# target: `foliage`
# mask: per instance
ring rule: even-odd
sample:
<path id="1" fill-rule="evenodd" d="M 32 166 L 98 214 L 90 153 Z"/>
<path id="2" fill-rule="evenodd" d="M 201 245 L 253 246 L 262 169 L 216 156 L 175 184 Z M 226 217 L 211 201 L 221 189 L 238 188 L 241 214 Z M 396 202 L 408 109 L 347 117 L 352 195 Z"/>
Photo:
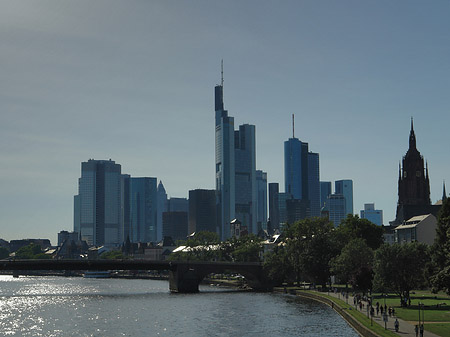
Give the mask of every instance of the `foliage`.
<path id="1" fill-rule="evenodd" d="M 335 274 L 341 282 L 349 283 L 354 288 L 366 292 L 372 288 L 373 268 L 373 264 L 374 254 L 372 249 L 367 245 L 365 240 L 361 238 L 355 238 L 344 247 L 339 255 L 330 261 L 331 272 Z"/>
<path id="2" fill-rule="evenodd" d="M 338 227 L 338 231 L 342 236 L 343 242 L 348 242 L 355 238 L 359 238 L 364 239 L 366 243 L 371 249 L 375 250 L 379 248 L 383 243 L 383 226 L 378 226 L 366 219 L 360 219 L 357 215 L 353 215 L 349 214 L 346 219 L 342 221 Z"/>
<path id="3" fill-rule="evenodd" d="M 402 306 L 404 301 L 410 298 L 410 290 L 422 287 L 426 282 L 426 267 L 430 260 L 428 248 L 425 244 L 414 242 L 415 243 L 399 244 L 397 243 L 392 245 L 384 244 L 376 251 L 374 269 L 375 274 L 374 279 L 374 289 L 385 292 L 391 290 L 400 296 Z"/>
<path id="4" fill-rule="evenodd" d="M 222 258 L 226 260 L 230 260 L 234 262 L 260 262 L 260 258 L 263 248 L 261 244 L 262 239 L 257 236 L 253 234 L 248 234 L 250 235 L 243 236 L 238 239 L 238 238 L 233 237 L 224 242 L 221 246 Z M 224 254 L 225 252 L 229 252 L 228 254 Z"/>
<path id="5" fill-rule="evenodd" d="M 333 224 L 324 218 L 318 218 L 310 219 L 308 218 L 287 226 L 285 232 L 286 248 L 290 266 L 292 267 L 298 282 L 303 278 L 315 283 L 321 284 L 325 286 L 330 276 L 330 272 L 329 263 L 332 257 L 336 256 L 340 251 Z"/>
<path id="6" fill-rule="evenodd" d="M 119 259 L 125 259 L 125 257 L 122 252 L 123 251 L 117 250 L 113 250 L 111 251 L 105 252 L 100 255 L 100 258 L 103 259 L 112 259 L 110 260 Z"/>
<path id="7" fill-rule="evenodd" d="M 9 254 L 9 250 L 4 247 L 1 247 L 0 245 L 0 259 L 3 259 L 8 258 Z"/>
<path id="8" fill-rule="evenodd" d="M 185 244 L 186 246 L 193 247 L 204 245 L 214 245 L 219 243 L 220 241 L 218 236 L 216 233 L 207 231 L 199 231 L 201 232 L 196 232 L 194 235 L 189 237 Z"/>
<path id="9" fill-rule="evenodd" d="M 446 198 L 443 202 L 438 218 L 435 242 L 432 249 L 432 259 L 434 270 L 433 276 L 431 278 L 431 282 L 433 287 L 433 291 L 443 290 L 450 295 L 450 199 Z"/>
<path id="10" fill-rule="evenodd" d="M 50 259 L 51 257 L 43 253 L 41 246 L 37 245 L 33 243 L 28 244 L 30 245 L 24 246 L 22 247 L 15 252 L 15 258 L 18 259 Z"/>
<path id="11" fill-rule="evenodd" d="M 284 281 L 291 283 L 294 279 L 295 275 L 293 275 L 287 251 L 284 246 L 276 246 L 273 250 L 266 253 L 264 261 L 264 270 L 268 278 L 272 281 L 275 286 L 281 286 Z"/>

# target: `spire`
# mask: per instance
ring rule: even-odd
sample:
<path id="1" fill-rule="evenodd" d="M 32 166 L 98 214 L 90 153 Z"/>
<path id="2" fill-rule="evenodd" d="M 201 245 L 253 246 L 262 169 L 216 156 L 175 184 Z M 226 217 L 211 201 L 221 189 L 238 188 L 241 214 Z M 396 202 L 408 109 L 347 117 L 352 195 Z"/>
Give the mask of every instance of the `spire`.
<path id="1" fill-rule="evenodd" d="M 224 110 L 223 95 L 223 86 L 224 82 L 223 73 L 223 59 L 221 62 L 221 81 L 220 85 L 216 85 L 215 88 L 215 111 L 222 111 Z"/>
<path id="2" fill-rule="evenodd" d="M 445 183 L 445 179 L 443 182 L 443 195 L 442 200 L 443 202 L 448 199 L 447 198 Z"/>
<path id="3" fill-rule="evenodd" d="M 411 117 L 411 127 L 409 141 L 409 149 L 416 149 L 416 139 L 413 126 L 413 117 Z"/>
<path id="4" fill-rule="evenodd" d="M 292 127 L 293 137 L 291 138 L 295 138 L 295 119 L 294 119 L 295 117 L 294 116 L 296 115 L 292 114 Z"/>

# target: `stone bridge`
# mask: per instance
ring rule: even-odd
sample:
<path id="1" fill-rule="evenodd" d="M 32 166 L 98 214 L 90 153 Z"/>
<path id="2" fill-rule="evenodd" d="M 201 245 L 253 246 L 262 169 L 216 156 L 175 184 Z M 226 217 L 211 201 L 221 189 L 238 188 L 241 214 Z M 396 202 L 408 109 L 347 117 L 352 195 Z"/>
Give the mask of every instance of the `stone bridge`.
<path id="1" fill-rule="evenodd" d="M 0 263 L 0 270 L 7 271 L 13 271 L 16 275 L 25 274 L 29 271 L 36 270 L 56 271 L 89 270 L 169 270 L 169 286 L 171 292 L 179 292 L 183 293 L 192 292 L 198 292 L 200 283 L 204 277 L 211 273 L 221 273 L 228 271 L 240 274 L 244 277 L 251 288 L 258 291 L 271 291 L 273 287 L 265 275 L 263 268 L 261 263 L 253 262 L 216 262 L 182 261 L 156 261 L 134 260 L 2 260 Z"/>

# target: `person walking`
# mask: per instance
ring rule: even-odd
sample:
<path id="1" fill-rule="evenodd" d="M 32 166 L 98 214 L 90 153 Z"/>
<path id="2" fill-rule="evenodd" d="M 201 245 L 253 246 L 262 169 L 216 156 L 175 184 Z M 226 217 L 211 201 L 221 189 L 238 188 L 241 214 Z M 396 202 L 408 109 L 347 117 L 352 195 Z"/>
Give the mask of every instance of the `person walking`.
<path id="1" fill-rule="evenodd" d="M 394 324 L 395 328 L 395 331 L 398 332 L 399 330 L 399 323 L 398 319 L 396 319 Z"/>
<path id="2" fill-rule="evenodd" d="M 415 332 L 416 337 L 418 337 L 419 329 L 418 325 L 415 325 L 415 330 L 414 328 Z"/>

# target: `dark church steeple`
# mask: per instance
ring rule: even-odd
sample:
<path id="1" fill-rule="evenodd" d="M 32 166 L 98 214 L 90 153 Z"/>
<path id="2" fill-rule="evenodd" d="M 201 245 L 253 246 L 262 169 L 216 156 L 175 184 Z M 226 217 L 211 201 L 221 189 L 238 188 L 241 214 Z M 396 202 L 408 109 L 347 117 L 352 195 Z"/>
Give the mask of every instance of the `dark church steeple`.
<path id="1" fill-rule="evenodd" d="M 399 168 L 398 193 L 397 215 L 394 223 L 399 224 L 413 216 L 417 215 L 428 214 L 427 210 L 431 204 L 428 169 L 428 164 L 424 162 L 423 158 L 416 146 L 416 138 L 414 128 L 413 120 L 411 117 L 411 127 L 409 137 L 409 147 L 406 155 L 402 158 L 402 162 Z"/>

